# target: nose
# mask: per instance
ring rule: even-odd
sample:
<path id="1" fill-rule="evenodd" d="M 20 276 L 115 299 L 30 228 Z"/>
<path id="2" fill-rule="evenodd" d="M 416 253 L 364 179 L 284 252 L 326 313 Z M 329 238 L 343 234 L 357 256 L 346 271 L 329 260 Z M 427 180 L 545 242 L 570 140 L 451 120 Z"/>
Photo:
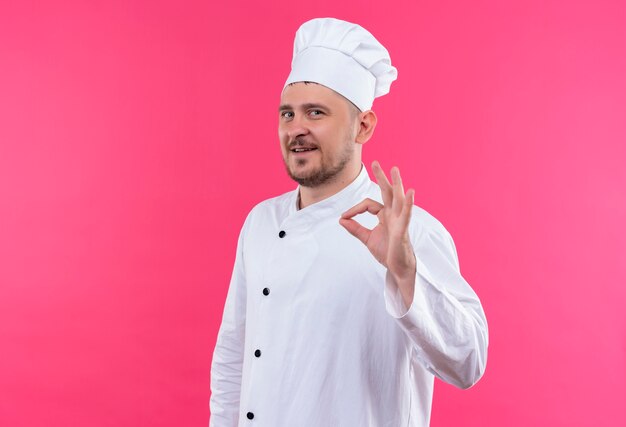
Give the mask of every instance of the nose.
<path id="1" fill-rule="evenodd" d="M 308 128 L 304 119 L 301 115 L 295 114 L 293 118 L 289 121 L 282 124 L 283 128 L 287 135 L 290 141 L 294 141 L 297 137 L 305 135 L 309 133 Z"/>

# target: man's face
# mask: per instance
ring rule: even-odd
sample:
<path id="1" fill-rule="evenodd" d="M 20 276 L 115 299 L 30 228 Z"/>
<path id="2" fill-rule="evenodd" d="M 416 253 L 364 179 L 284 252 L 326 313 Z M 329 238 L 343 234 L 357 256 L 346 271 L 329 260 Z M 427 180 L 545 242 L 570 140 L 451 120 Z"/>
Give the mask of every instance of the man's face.
<path id="1" fill-rule="evenodd" d="M 315 187 L 337 179 L 354 158 L 356 146 L 355 137 L 358 129 L 355 120 L 358 110 L 346 99 L 334 91 L 320 84 L 300 82 L 287 86 L 282 93 L 279 111 L 279 121 L 278 132 L 285 166 L 290 177 L 304 187 Z"/>

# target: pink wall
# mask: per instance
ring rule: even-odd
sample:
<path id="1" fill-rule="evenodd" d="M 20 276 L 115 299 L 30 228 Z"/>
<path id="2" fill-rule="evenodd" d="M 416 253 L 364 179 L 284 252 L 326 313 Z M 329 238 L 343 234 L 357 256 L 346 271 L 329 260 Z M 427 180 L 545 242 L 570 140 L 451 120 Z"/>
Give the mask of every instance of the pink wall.
<path id="1" fill-rule="evenodd" d="M 432 426 L 626 426 L 626 261 L 626 1 L 491 1 L 309 2 L 252 2 L 230 6 L 202 1 L 5 1 L 0 2 L 0 426 L 205 426 L 208 420 L 209 368 L 240 227 L 249 209 L 260 200 L 295 187 L 284 175 L 276 134 L 278 97 L 290 65 L 293 36 L 300 23 L 315 16 L 334 16 L 363 24 L 387 46 L 400 74 L 389 95 L 374 104 L 380 120 L 374 139 L 366 146 L 365 159 L 400 166 L 405 181 L 417 188 L 416 202 L 440 219 L 456 239 L 462 271 L 484 302 L 491 334 L 488 370 L 480 383 L 466 392 L 437 382 Z"/>

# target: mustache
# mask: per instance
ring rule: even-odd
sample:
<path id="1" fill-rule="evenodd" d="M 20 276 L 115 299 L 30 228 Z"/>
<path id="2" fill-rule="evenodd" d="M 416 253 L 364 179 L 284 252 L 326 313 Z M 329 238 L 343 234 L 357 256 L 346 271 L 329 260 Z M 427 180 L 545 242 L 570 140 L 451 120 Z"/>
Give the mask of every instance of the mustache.
<path id="1" fill-rule="evenodd" d="M 317 144 L 307 141 L 304 139 L 300 138 L 296 138 L 296 139 L 288 144 L 288 149 L 292 149 L 302 147 L 312 148 L 310 147 L 318 148 Z"/>

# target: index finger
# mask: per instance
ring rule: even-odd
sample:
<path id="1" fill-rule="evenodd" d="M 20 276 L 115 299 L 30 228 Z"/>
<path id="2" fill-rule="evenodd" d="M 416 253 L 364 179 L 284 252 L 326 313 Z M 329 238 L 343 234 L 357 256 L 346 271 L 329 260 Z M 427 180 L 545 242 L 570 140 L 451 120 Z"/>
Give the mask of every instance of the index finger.
<path id="1" fill-rule="evenodd" d="M 369 198 L 366 198 L 343 213 L 340 217 L 346 219 L 351 218 L 359 214 L 366 212 L 376 215 L 382 210 L 383 206 L 379 203 Z"/>

